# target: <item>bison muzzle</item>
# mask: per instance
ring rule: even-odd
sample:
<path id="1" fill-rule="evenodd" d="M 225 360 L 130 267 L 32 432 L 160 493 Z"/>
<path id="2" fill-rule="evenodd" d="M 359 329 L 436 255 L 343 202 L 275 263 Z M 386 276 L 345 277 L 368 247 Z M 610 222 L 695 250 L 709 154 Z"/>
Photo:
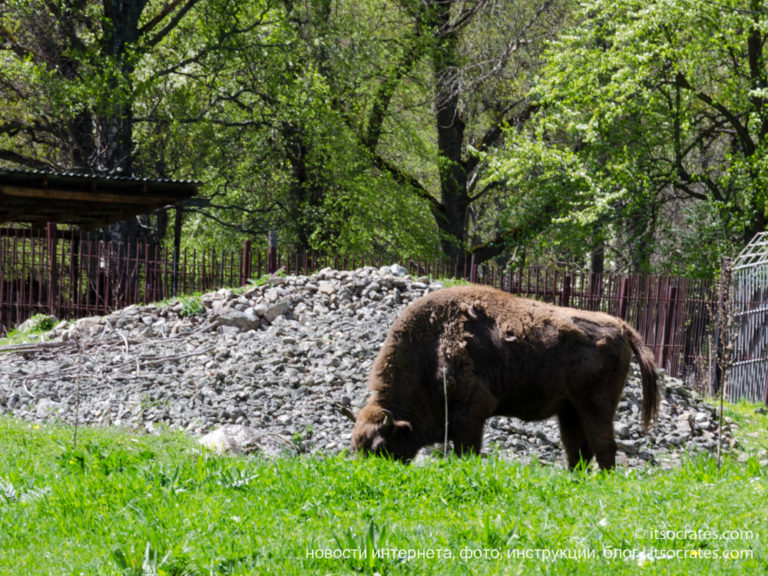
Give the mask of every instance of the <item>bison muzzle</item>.
<path id="1" fill-rule="evenodd" d="M 383 454 L 405 461 L 412 459 L 421 447 L 450 438 L 457 454 L 480 453 L 485 420 L 497 414 L 532 421 L 557 416 L 568 465 L 572 468 L 595 457 L 601 468 L 610 469 L 615 465 L 616 447 L 613 422 L 634 351 L 641 370 L 643 395 L 642 417 L 645 429 L 656 415 L 660 398 L 653 353 L 626 322 L 607 314 L 575 310 L 521 298 L 484 286 L 464 286 L 435 291 L 411 304 L 395 322 L 372 367 L 368 384 L 370 395 L 366 405 L 357 416 L 352 435 L 352 449 L 367 454 Z"/>

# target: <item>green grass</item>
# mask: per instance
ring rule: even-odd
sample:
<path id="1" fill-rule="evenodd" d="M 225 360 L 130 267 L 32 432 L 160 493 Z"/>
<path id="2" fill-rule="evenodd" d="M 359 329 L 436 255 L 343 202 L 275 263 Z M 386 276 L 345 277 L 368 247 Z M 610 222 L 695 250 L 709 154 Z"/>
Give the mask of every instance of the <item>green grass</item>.
<path id="1" fill-rule="evenodd" d="M 382 574 L 765 574 L 768 567 L 768 473 L 755 457 L 743 463 L 728 459 L 720 470 L 712 459 L 688 459 L 679 469 L 605 473 L 568 472 L 556 466 L 513 464 L 496 458 L 447 459 L 407 466 L 381 459 L 296 457 L 269 461 L 254 457 L 223 457 L 204 452 L 183 434 L 139 435 L 113 429 L 79 428 L 77 449 L 73 448 L 72 427 L 37 425 L 1 417 L 0 426 L 0 574 Z M 735 560 L 713 559 L 727 550 L 746 556 Z M 652 551 L 681 557 L 646 560 Z"/>
<path id="2" fill-rule="evenodd" d="M 44 339 L 44 335 L 55 327 L 57 323 L 53 317 L 43 314 L 37 314 L 28 319 L 27 329 L 23 331 L 17 329 L 13 329 L 8 332 L 7 336 L 0 338 L 0 346 L 4 346 L 18 344 L 22 344 L 39 340 Z"/>
<path id="3" fill-rule="evenodd" d="M 750 453 L 757 453 L 763 458 L 768 458 L 768 408 L 764 405 L 758 405 L 745 401 L 741 401 L 737 403 L 724 403 L 724 415 L 730 418 L 739 425 L 737 437 L 744 450 Z M 717 399 L 709 399 L 712 404 L 717 405 Z"/>
<path id="4" fill-rule="evenodd" d="M 457 286 L 469 286 L 473 284 L 466 279 L 460 278 L 446 277 L 442 277 L 438 279 L 446 288 Z"/>

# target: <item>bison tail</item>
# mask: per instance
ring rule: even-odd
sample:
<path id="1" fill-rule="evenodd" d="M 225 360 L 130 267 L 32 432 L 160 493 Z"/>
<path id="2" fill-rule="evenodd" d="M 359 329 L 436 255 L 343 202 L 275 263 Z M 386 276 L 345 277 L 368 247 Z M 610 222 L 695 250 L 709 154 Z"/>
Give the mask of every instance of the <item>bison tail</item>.
<path id="1" fill-rule="evenodd" d="M 643 400 L 642 413 L 644 430 L 647 430 L 650 425 L 651 421 L 655 420 L 658 412 L 660 397 L 658 378 L 653 351 L 643 342 L 641 336 L 633 329 L 629 327 L 629 342 L 632 349 L 637 358 L 640 367 L 643 393 Z"/>

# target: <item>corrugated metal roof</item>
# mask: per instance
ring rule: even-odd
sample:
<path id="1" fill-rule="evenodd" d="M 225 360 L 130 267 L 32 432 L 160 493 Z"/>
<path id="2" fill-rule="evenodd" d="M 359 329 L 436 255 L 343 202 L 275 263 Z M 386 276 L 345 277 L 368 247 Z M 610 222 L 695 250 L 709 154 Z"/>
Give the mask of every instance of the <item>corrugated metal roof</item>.
<path id="1" fill-rule="evenodd" d="M 53 222 L 76 225 L 85 228 L 98 228 L 167 206 L 182 204 L 197 193 L 198 183 L 187 180 L 153 179 L 117 174 L 44 171 L 36 170 L 10 170 L 0 168 L 0 223 L 38 223 Z"/>

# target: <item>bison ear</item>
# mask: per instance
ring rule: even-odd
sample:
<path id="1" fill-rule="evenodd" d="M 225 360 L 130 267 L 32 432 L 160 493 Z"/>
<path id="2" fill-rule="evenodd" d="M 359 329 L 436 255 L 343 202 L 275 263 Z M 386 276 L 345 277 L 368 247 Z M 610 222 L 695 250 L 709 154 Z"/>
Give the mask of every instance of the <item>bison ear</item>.
<path id="1" fill-rule="evenodd" d="M 399 435 L 407 433 L 411 433 L 413 430 L 411 423 L 407 421 L 396 421 L 394 424 L 394 431 L 395 435 Z"/>
<path id="2" fill-rule="evenodd" d="M 412 432 L 412 426 L 409 422 L 401 420 L 395 420 L 393 413 L 386 409 L 380 409 L 384 417 L 379 429 L 382 436 L 391 437 L 406 433 Z"/>

